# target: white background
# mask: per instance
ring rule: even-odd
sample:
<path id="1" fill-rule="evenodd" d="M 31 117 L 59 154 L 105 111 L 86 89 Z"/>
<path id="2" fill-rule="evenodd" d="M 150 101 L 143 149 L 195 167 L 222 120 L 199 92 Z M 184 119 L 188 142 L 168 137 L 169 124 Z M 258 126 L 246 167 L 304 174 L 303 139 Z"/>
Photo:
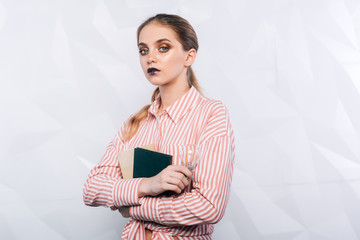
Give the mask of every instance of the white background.
<path id="1" fill-rule="evenodd" d="M 146 81 L 139 64 L 136 43 L 136 28 L 145 19 L 159 12 L 180 14 L 191 22 L 198 34 L 200 47 L 194 69 L 206 96 L 221 100 L 227 105 L 236 136 L 236 160 L 231 197 L 225 217 L 215 228 L 214 239 L 276 240 L 337 239 L 360 239 L 360 0 L 254 0 L 226 1 L 69 0 L 65 1 L 29 0 L 0 0 L 0 239 L 120 239 L 125 220 L 117 213 L 105 208 L 87 208 L 82 201 L 82 187 L 91 167 L 99 161 L 107 146 L 124 120 L 144 105 L 149 103 L 153 87 Z"/>

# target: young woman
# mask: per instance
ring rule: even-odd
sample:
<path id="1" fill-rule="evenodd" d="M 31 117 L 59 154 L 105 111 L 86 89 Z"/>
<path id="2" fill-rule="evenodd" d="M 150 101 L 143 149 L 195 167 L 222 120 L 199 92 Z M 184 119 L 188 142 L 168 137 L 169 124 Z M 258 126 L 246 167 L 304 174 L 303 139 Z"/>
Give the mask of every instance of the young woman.
<path id="1" fill-rule="evenodd" d="M 122 239 L 211 239 L 215 224 L 223 217 L 229 196 L 234 160 L 234 138 L 226 107 L 219 101 L 211 100 L 202 96 L 199 90 L 199 86 L 191 67 L 196 57 L 198 43 L 195 31 L 186 20 L 176 15 L 159 14 L 148 19 L 138 28 L 137 39 L 141 66 L 147 79 L 157 87 L 152 97 L 152 104 L 146 106 L 126 121 L 108 146 L 102 159 L 91 171 L 84 187 L 83 197 L 86 205 L 93 206 L 104 206 L 119 210 L 122 215 L 131 218 L 123 230 Z M 141 178 L 123 179 L 118 159 L 118 152 L 154 143 L 155 149 L 173 156 L 173 163 L 155 176 L 150 178 Z M 195 168 L 191 171 L 182 162 L 180 154 L 183 148 L 194 144 L 200 153 Z M 171 191 L 171 195 L 161 194 Z"/>

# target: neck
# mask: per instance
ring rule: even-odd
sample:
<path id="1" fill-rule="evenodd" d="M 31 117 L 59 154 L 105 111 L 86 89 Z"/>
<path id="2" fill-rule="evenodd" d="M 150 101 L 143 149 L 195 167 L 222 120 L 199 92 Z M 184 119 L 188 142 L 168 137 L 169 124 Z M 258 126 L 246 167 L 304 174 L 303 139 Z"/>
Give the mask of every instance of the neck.
<path id="1" fill-rule="evenodd" d="M 190 89 L 188 85 L 187 81 L 183 81 L 182 80 L 183 84 L 179 84 L 170 86 L 159 86 L 160 93 L 161 99 L 161 105 L 159 111 L 161 111 L 171 105 L 177 100 L 180 98 Z"/>

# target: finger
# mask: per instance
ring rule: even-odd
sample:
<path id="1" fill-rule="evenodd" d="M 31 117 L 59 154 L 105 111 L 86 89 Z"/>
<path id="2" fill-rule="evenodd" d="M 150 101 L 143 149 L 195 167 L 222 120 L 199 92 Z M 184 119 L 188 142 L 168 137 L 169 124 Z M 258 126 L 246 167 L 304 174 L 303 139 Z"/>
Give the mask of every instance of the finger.
<path id="1" fill-rule="evenodd" d="M 182 188 L 181 190 L 177 185 L 166 183 L 164 185 L 164 189 L 167 190 L 169 190 L 175 192 L 179 194 L 182 192 Z"/>
<path id="2" fill-rule="evenodd" d="M 192 170 L 191 172 L 187 167 L 180 165 L 170 165 L 169 168 L 169 170 L 173 170 L 174 171 L 179 172 L 185 175 L 186 177 L 191 178 L 192 174 Z"/>
<path id="3" fill-rule="evenodd" d="M 192 171 L 188 169 L 188 168 L 184 166 L 179 166 L 182 168 L 180 170 L 182 174 L 186 176 L 187 178 L 191 178 L 192 176 Z"/>
<path id="4" fill-rule="evenodd" d="M 189 178 L 185 175 L 184 174 L 179 172 L 171 171 L 170 173 L 169 171 L 169 176 L 172 177 L 180 179 L 185 186 L 188 186 L 189 182 L 189 179 L 191 178 Z"/>
<path id="5" fill-rule="evenodd" d="M 185 186 L 182 180 L 178 178 L 170 177 L 167 182 L 169 184 L 175 185 L 182 190 L 183 188 L 184 190 Z"/>
<path id="6" fill-rule="evenodd" d="M 185 177 L 184 175 L 181 179 L 184 185 L 187 186 L 188 186 L 190 182 L 189 183 L 189 178 Z"/>
<path id="7" fill-rule="evenodd" d="M 185 186 L 187 186 L 189 183 L 189 178 L 185 175 L 183 173 L 177 172 L 171 172 L 173 173 L 169 174 L 169 176 L 180 179 Z"/>
<path id="8" fill-rule="evenodd" d="M 174 171 L 169 171 L 168 174 L 168 176 L 176 178 L 181 179 L 185 177 L 186 177 L 182 172 Z"/>

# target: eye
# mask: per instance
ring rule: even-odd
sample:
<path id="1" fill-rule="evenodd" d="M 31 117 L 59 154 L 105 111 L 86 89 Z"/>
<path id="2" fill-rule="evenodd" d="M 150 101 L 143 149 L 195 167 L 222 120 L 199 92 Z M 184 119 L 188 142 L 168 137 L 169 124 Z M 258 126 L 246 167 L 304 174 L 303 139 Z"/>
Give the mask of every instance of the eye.
<path id="1" fill-rule="evenodd" d="M 159 49 L 160 52 L 167 52 L 169 49 L 169 47 L 167 46 L 161 46 Z"/>
<path id="2" fill-rule="evenodd" d="M 141 55 L 146 55 L 148 53 L 148 49 L 139 49 L 140 56 Z"/>

